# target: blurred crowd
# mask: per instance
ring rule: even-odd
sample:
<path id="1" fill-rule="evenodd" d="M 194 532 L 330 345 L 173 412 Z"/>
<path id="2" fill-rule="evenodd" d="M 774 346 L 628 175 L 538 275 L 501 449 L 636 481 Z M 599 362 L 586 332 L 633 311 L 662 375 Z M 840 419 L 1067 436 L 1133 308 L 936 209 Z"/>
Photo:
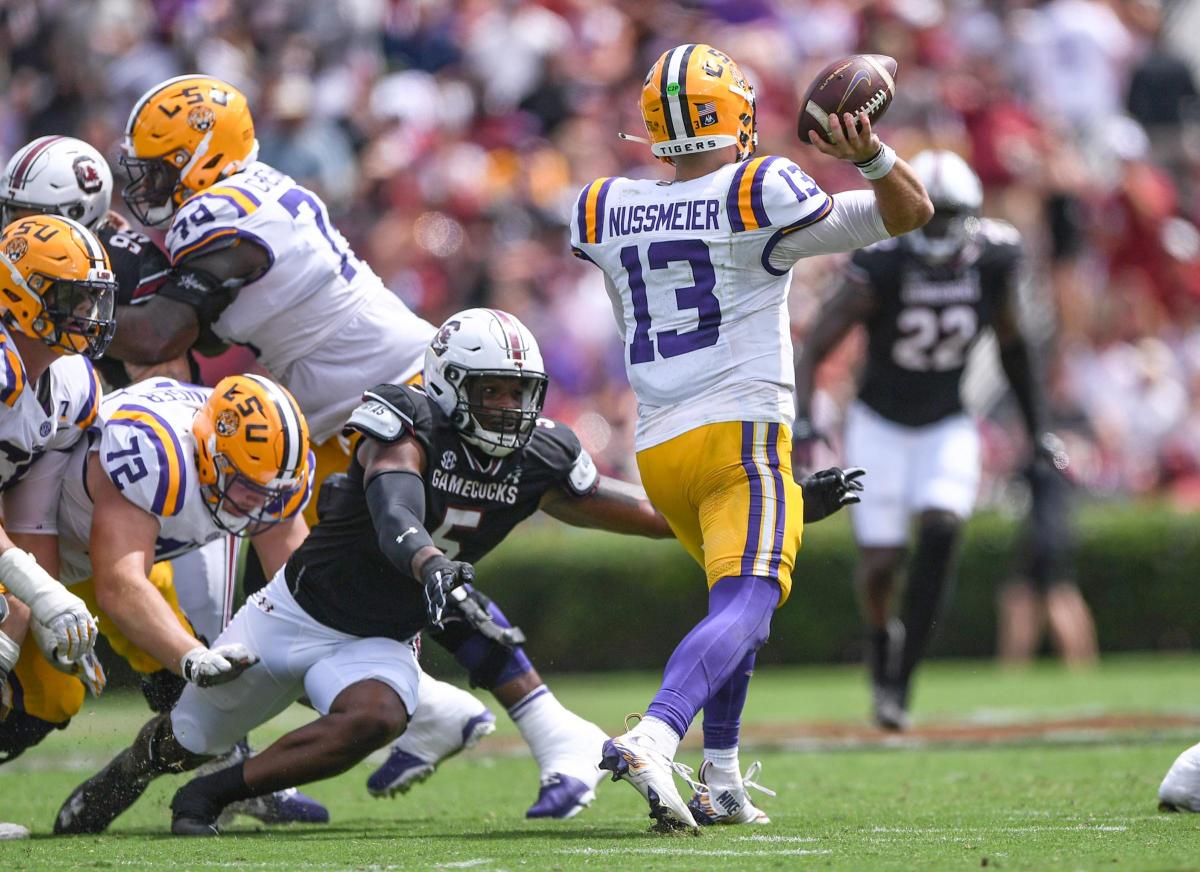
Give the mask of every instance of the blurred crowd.
<path id="1" fill-rule="evenodd" d="M 645 146 L 617 140 L 616 131 L 642 132 L 637 100 L 645 72 L 660 52 L 680 42 L 709 42 L 735 57 L 757 89 L 760 151 L 791 155 L 831 192 L 864 185 L 853 168 L 827 160 L 794 137 L 798 99 L 817 70 L 836 57 L 857 52 L 885 53 L 899 60 L 899 94 L 878 132 L 904 156 L 930 145 L 957 149 L 973 163 L 987 187 L 986 213 L 1012 221 L 1024 232 L 1030 254 L 1024 295 L 1030 329 L 1043 349 L 1056 426 L 1069 444 L 1076 479 L 1101 495 L 1165 491 L 1182 502 L 1200 503 L 1200 107 L 1195 84 L 1200 57 L 1200 3 L 1188 0 L 659 0 L 2 0 L 0 9 L 0 158 L 38 134 L 63 133 L 87 139 L 115 161 L 127 112 L 146 89 L 168 76 L 197 71 L 227 79 L 248 93 L 264 160 L 325 196 L 340 228 L 395 293 L 433 322 L 465 306 L 485 304 L 515 311 L 539 337 L 553 379 L 547 413 L 570 421 L 607 471 L 631 474 L 634 409 L 600 273 L 569 256 L 565 224 L 579 187 L 599 175 L 662 175 Z M 1023 447 L 993 371 L 970 380 L 971 401 L 987 416 L 988 467 L 995 482 L 1021 462 Z M 838 278 L 840 258 L 802 263 L 795 273 L 792 297 L 797 338 Z M 859 340 L 852 337 L 821 373 L 822 413 L 834 420 L 850 396 Z"/>

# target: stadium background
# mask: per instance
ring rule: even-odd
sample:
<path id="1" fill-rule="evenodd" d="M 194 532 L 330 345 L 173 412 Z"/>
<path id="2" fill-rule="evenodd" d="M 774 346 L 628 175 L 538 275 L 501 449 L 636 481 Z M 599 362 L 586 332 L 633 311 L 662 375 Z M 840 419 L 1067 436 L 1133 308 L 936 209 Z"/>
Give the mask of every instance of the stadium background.
<path id="1" fill-rule="evenodd" d="M 662 173 L 643 146 L 617 141 L 615 131 L 641 132 L 636 100 L 644 72 L 663 49 L 683 41 L 708 41 L 736 57 L 758 90 L 760 150 L 794 156 L 830 191 L 862 186 L 857 174 L 794 140 L 795 106 L 814 72 L 834 57 L 858 51 L 889 53 L 900 61 L 899 94 L 879 132 L 905 156 L 929 145 L 954 148 L 970 158 L 987 187 L 986 214 L 1007 218 L 1023 230 L 1031 253 L 1024 297 L 1028 326 L 1044 352 L 1056 427 L 1071 449 L 1073 477 L 1091 506 L 1083 515 L 1081 577 L 1106 649 L 1188 647 L 1200 631 L 1187 569 L 1198 564 L 1196 525 L 1187 514 L 1200 505 L 1200 108 L 1194 83 L 1200 58 L 1200 4 L 1186 0 L 1051 0 L 1046 3 L 919 0 L 728 0 L 724 2 L 430 2 L 270 0 L 12 0 L 0 5 L 0 158 L 39 134 L 72 134 L 93 143 L 117 166 L 118 140 L 129 108 L 146 88 L 169 76 L 196 70 L 227 79 L 248 93 L 264 160 L 321 193 L 356 250 L 410 306 L 433 322 L 464 306 L 492 305 L 516 312 L 538 336 L 553 380 L 546 413 L 571 423 L 606 472 L 631 476 L 634 409 L 599 272 L 569 257 L 565 224 L 579 186 L 601 175 Z M 482 575 L 529 632 L 540 661 L 556 669 L 655 665 L 701 610 L 694 569 L 676 546 L 590 539 L 548 524 L 513 539 Z M 993 595 L 1006 574 L 1024 494 L 1014 475 L 1026 450 L 986 347 L 967 384 L 970 403 L 985 416 L 985 516 L 972 526 L 958 599 L 937 651 L 983 655 L 991 651 Z M 848 579 L 853 556 L 844 522 L 809 531 L 804 607 L 786 610 L 764 655 L 770 661 L 853 657 L 858 630 Z M 849 397 L 860 338 L 851 337 L 821 371 L 817 418 L 833 431 Z M 792 301 L 797 338 L 837 279 L 839 258 L 807 261 L 794 275 Z M 617 596 L 634 607 L 679 602 L 650 640 L 623 639 L 603 623 L 604 603 Z M 209 375 L 248 364 L 237 350 L 208 366 Z M 820 462 L 837 461 L 837 444 Z"/>

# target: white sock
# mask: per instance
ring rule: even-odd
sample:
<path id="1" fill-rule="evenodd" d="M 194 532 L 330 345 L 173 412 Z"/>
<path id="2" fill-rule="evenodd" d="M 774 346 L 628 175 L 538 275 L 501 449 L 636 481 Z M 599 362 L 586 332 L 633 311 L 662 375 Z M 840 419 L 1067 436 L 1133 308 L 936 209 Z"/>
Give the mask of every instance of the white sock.
<path id="1" fill-rule="evenodd" d="M 462 746 L 462 730 L 465 723 L 486 710 L 486 706 L 468 692 L 448 683 L 437 680 L 422 671 L 418 688 L 419 703 L 409 722 L 408 729 L 391 745 L 424 761 L 435 764 Z"/>
<path id="2" fill-rule="evenodd" d="M 736 747 L 725 749 L 704 748 L 704 759 L 710 766 L 706 776 L 709 783 L 719 782 L 724 785 L 731 782 L 740 783 L 742 778 L 741 773 L 738 748 Z"/>
<path id="3" fill-rule="evenodd" d="M 542 773 L 559 772 L 579 778 L 589 775 L 599 759 L 602 736 L 599 728 L 565 708 L 545 685 L 540 685 L 508 709 L 508 713 L 529 747 Z M 596 738 L 594 749 L 589 743 Z"/>
<path id="4" fill-rule="evenodd" d="M 642 719 L 628 734 L 646 738 L 654 748 L 673 760 L 682 739 L 666 722 L 654 717 L 650 716 Z"/>

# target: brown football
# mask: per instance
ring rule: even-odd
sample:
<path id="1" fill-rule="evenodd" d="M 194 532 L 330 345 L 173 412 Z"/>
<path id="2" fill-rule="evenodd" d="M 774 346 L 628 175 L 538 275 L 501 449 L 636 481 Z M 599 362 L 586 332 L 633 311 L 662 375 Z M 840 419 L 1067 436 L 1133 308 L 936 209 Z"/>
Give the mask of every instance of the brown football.
<path id="1" fill-rule="evenodd" d="M 832 113 L 856 113 L 865 110 L 873 125 L 883 116 L 895 95 L 895 81 L 898 65 L 894 58 L 884 55 L 855 55 L 834 62 L 823 69 L 807 90 L 800 108 L 798 124 L 798 136 L 804 142 L 809 142 L 808 131 L 814 131 L 829 141 L 828 116 Z"/>

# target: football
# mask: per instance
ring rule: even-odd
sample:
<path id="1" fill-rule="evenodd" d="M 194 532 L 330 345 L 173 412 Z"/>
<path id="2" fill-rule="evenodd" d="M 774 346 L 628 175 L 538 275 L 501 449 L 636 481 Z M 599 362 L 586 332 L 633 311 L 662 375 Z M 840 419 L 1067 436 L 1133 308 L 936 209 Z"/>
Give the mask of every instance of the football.
<path id="1" fill-rule="evenodd" d="M 894 58 L 884 55 L 855 55 L 835 61 L 822 70 L 809 87 L 801 104 L 798 122 L 798 136 L 804 142 L 809 142 L 809 131 L 816 131 L 823 139 L 829 140 L 828 116 L 833 113 L 840 113 L 866 111 L 873 125 L 883 116 L 895 95 L 895 81 L 898 65 Z"/>

